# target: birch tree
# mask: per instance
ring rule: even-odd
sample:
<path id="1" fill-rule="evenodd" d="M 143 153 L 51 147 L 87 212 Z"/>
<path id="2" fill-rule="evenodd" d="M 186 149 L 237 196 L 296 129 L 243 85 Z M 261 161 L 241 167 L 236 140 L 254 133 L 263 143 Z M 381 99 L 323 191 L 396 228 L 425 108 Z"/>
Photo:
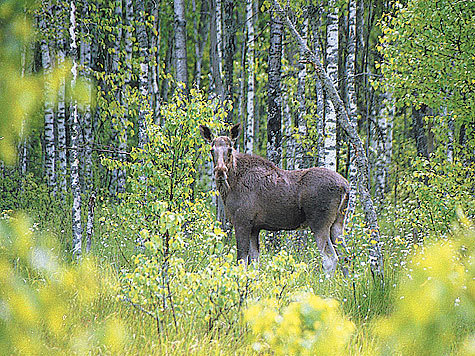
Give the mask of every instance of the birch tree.
<path id="1" fill-rule="evenodd" d="M 141 101 L 139 106 L 138 127 L 138 148 L 143 149 L 148 139 L 147 136 L 147 121 L 150 117 L 150 108 L 148 100 L 149 96 L 148 87 L 149 69 L 148 65 L 149 61 L 149 54 L 148 37 L 145 25 L 146 15 L 144 3 L 143 1 L 137 1 L 137 9 L 139 20 L 136 26 L 136 33 L 139 49 L 140 64 L 139 83 L 139 90 Z M 129 11 L 134 11 L 131 4 Z"/>
<path id="2" fill-rule="evenodd" d="M 329 2 L 329 11 L 327 15 L 327 51 L 326 62 L 327 72 L 333 83 L 334 87 L 338 90 L 338 8 L 335 1 L 333 0 Z M 336 125 L 337 121 L 336 112 L 334 105 L 327 93 L 327 97 L 325 111 L 325 127 L 324 132 L 325 136 L 324 141 L 324 167 L 336 171 L 336 143 Z"/>
<path id="3" fill-rule="evenodd" d="M 306 69 L 306 65 L 304 61 L 305 57 L 305 51 L 299 46 L 299 55 L 300 61 L 298 67 L 298 75 L 297 92 L 298 108 L 296 122 L 298 130 L 298 136 L 304 138 L 307 134 L 306 109 L 306 103 L 305 88 L 307 72 Z M 306 167 L 305 160 L 305 149 L 303 145 L 299 145 L 296 150 L 295 165 L 295 169 L 301 169 Z M 305 9 L 303 16 L 304 16 L 302 30 L 302 38 L 307 44 L 308 22 L 308 11 Z"/>
<path id="4" fill-rule="evenodd" d="M 248 77 L 247 86 L 247 107 L 245 139 L 245 152 L 250 154 L 253 153 L 254 145 L 254 138 L 255 102 L 255 47 L 254 22 L 254 0 L 246 0 L 246 18 L 247 40 L 246 63 L 247 79 Z"/>
<path id="5" fill-rule="evenodd" d="M 225 96 L 225 100 L 233 102 L 233 81 L 234 61 L 233 59 L 235 51 L 234 36 L 235 29 L 234 20 L 234 0 L 224 0 L 224 44 L 223 49 L 224 61 L 224 80 Z M 230 110 L 227 114 L 226 121 L 230 123 L 232 122 L 232 116 L 233 110 Z"/>
<path id="6" fill-rule="evenodd" d="M 348 35 L 346 64 L 347 74 L 347 93 L 348 115 L 351 123 L 356 129 L 357 123 L 357 107 L 356 84 L 356 43 L 357 39 L 356 34 L 356 0 L 349 0 L 348 10 Z M 347 222 L 353 214 L 356 205 L 357 183 L 357 170 L 354 158 L 355 152 L 351 145 L 349 145 L 349 167 L 348 178 L 350 185 L 350 190 L 349 201 L 347 211 Z"/>
<path id="7" fill-rule="evenodd" d="M 60 193 L 63 197 L 67 190 L 66 186 L 67 184 L 67 161 L 66 148 L 67 144 L 66 139 L 66 124 L 65 120 L 66 116 L 65 93 L 66 84 L 65 79 L 61 76 L 59 85 L 57 103 L 57 115 L 56 119 L 58 140 L 58 161 L 57 178 L 59 185 Z M 58 67 L 63 67 L 65 60 L 65 44 L 63 28 L 61 27 L 57 34 L 57 59 Z M 59 19 L 63 13 L 63 9 L 59 6 L 55 14 Z"/>
<path id="8" fill-rule="evenodd" d="M 79 177 L 79 163 L 78 150 L 79 134 L 78 111 L 78 105 L 76 100 L 72 97 L 70 111 L 71 133 L 71 151 L 70 155 L 71 165 L 71 187 L 73 199 L 72 210 L 72 245 L 73 255 L 77 258 L 81 257 L 82 249 L 82 236 L 81 213 L 81 196 L 82 192 Z M 71 70 L 72 79 L 71 80 L 71 87 L 74 88 L 76 84 L 78 72 L 77 56 L 78 48 L 76 40 L 76 32 L 77 28 L 76 17 L 76 10 L 75 1 L 70 1 L 70 24 L 69 31 L 71 40 L 70 55 L 73 62 Z"/>
<path id="9" fill-rule="evenodd" d="M 370 261 L 373 274 L 378 276 L 382 281 L 383 273 L 383 260 L 377 216 L 370 193 L 368 189 L 368 179 L 367 175 L 368 167 L 368 161 L 364 149 L 363 144 L 355 128 L 350 122 L 346 108 L 338 93 L 331 79 L 325 71 L 316 55 L 307 45 L 296 29 L 295 27 L 280 5 L 277 0 L 274 0 L 274 4 L 279 15 L 286 21 L 287 25 L 298 42 L 300 46 L 304 47 L 309 59 L 313 65 L 317 75 L 334 106 L 336 111 L 338 120 L 342 128 L 350 138 L 351 142 L 356 147 L 356 159 L 358 170 L 358 177 L 360 189 L 360 196 L 365 214 L 367 225 L 370 230 L 371 238 L 371 247 L 369 253 Z"/>
<path id="10" fill-rule="evenodd" d="M 178 83 L 183 83 L 187 91 L 189 89 L 188 84 L 187 54 L 186 45 L 186 28 L 185 9 L 185 5 L 184 0 L 174 0 L 175 31 L 175 44 L 176 66 L 176 79 Z"/>
<path id="11" fill-rule="evenodd" d="M 89 191 L 93 182 L 92 175 L 92 146 L 93 142 L 92 131 L 92 114 L 90 104 L 87 103 L 80 105 L 79 110 L 81 114 L 81 118 L 83 141 L 83 149 L 80 151 L 83 152 L 84 176 L 85 191 Z M 91 59 L 91 38 L 87 22 L 89 18 L 89 5 L 87 0 L 82 0 L 82 22 L 81 29 L 82 37 L 80 49 L 80 61 L 81 73 L 87 83 L 86 87 L 89 97 L 91 97 L 92 89 L 92 85 L 90 75 Z"/>
<path id="12" fill-rule="evenodd" d="M 210 10 L 211 14 L 210 21 L 210 60 L 211 64 L 210 66 L 212 79 L 212 83 L 210 85 L 210 89 L 214 91 L 219 99 L 219 100 L 224 101 L 224 88 L 222 80 L 221 72 L 221 62 L 220 39 L 221 33 L 220 26 L 221 16 L 220 18 L 221 10 L 220 11 L 221 2 L 218 0 L 210 0 Z"/>
<path id="13" fill-rule="evenodd" d="M 153 2 L 152 15 L 152 24 L 153 24 L 150 43 L 151 55 L 152 59 L 150 65 L 151 72 L 150 79 L 150 85 L 149 92 L 151 93 L 150 100 L 150 104 L 154 113 L 158 113 L 160 104 L 159 83 L 160 67 L 161 63 L 160 52 L 162 43 L 161 32 L 160 1 Z M 157 120 L 159 116 L 157 114 L 155 118 Z"/>
<path id="14" fill-rule="evenodd" d="M 125 27 L 125 46 L 126 50 L 125 63 L 125 76 L 124 85 L 118 87 L 115 94 L 115 99 L 118 104 L 121 103 L 124 109 L 124 113 L 115 118 L 116 120 L 115 130 L 117 131 L 119 152 L 117 156 L 120 161 L 126 161 L 125 153 L 127 149 L 127 129 L 126 118 L 128 107 L 125 99 L 125 95 L 121 95 L 122 93 L 126 93 L 130 82 L 132 53 L 131 33 L 127 21 L 124 26 L 122 22 L 123 11 L 122 4 L 122 0 L 116 0 L 115 5 L 114 12 L 117 23 L 116 30 L 117 31 L 115 40 L 113 44 L 112 66 L 111 67 L 112 72 L 119 76 L 119 66 L 121 47 L 121 42 L 123 35 L 123 27 Z M 124 193 L 126 186 L 126 171 L 124 167 L 115 168 L 115 173 L 117 177 L 117 193 Z M 130 15 L 129 11 L 126 11 L 127 15 L 126 21 L 130 20 Z"/>
<path id="15" fill-rule="evenodd" d="M 281 158 L 281 145 L 282 135 L 281 131 L 282 111 L 281 84 L 281 69 L 282 47 L 283 25 L 282 21 L 277 15 L 273 8 L 270 13 L 270 40 L 268 66 L 268 108 L 267 131 L 267 158 L 279 166 Z"/>
<path id="16" fill-rule="evenodd" d="M 196 61 L 194 77 L 198 88 L 202 87 L 201 86 L 201 82 L 203 57 L 204 50 L 206 43 L 206 37 L 209 30 L 209 24 L 208 20 L 209 6 L 208 0 L 202 0 L 201 5 L 199 21 L 199 24 L 196 24 L 196 17 L 194 17 L 194 28 L 196 33 L 195 50 Z M 196 4 L 196 0 L 193 0 L 193 12 L 196 13 L 197 9 Z"/>
<path id="17" fill-rule="evenodd" d="M 44 106 L 44 131 L 45 153 L 45 170 L 47 178 L 47 183 L 50 191 L 54 196 L 56 193 L 56 183 L 55 160 L 55 148 L 54 125 L 54 121 L 55 117 L 54 112 L 54 103 L 51 80 L 52 66 L 51 56 L 47 38 L 43 38 L 41 42 L 41 56 L 45 79 L 44 82 L 45 97 Z M 43 33 L 43 36 L 47 36 L 47 27 L 46 18 L 51 16 L 49 3 L 47 3 L 46 8 L 40 19 L 40 28 Z"/>

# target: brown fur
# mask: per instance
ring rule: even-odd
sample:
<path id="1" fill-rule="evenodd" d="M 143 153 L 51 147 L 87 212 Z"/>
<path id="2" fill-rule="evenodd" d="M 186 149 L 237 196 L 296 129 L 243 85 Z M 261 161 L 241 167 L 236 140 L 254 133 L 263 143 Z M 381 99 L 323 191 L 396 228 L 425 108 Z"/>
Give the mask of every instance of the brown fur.
<path id="1" fill-rule="evenodd" d="M 309 226 L 316 237 L 317 245 L 322 253 L 324 269 L 328 275 L 333 274 L 337 259 L 334 244 L 343 244 L 342 234 L 346 208 L 348 203 L 349 184 L 341 175 L 325 168 L 313 168 L 290 171 L 281 169 L 268 160 L 254 155 L 242 154 L 233 149 L 233 141 L 239 136 L 240 128 L 237 124 L 231 130 L 231 137 L 221 136 L 213 139 L 211 132 L 206 126 L 200 126 L 201 135 L 211 144 L 217 185 L 225 206 L 226 215 L 235 229 L 238 261 L 258 260 L 259 248 L 258 238 L 260 230 L 276 231 L 281 230 L 292 230 L 302 227 Z"/>

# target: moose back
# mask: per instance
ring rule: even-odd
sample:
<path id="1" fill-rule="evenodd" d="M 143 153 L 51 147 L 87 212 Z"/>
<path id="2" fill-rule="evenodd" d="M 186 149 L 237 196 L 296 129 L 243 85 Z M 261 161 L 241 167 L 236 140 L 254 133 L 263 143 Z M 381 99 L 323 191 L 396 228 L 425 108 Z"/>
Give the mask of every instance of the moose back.
<path id="1" fill-rule="evenodd" d="M 234 227 L 237 246 L 237 258 L 245 263 L 259 259 L 259 230 L 277 231 L 282 230 L 291 230 L 308 226 L 313 232 L 323 260 L 323 268 L 328 276 L 333 275 L 337 264 L 338 256 L 335 247 L 338 243 L 344 247 L 342 235 L 346 209 L 348 204 L 349 186 L 347 180 L 337 173 L 325 168 L 313 168 L 289 171 L 281 169 L 266 159 L 253 155 L 240 153 L 233 148 L 235 140 L 239 137 L 241 128 L 239 123 L 231 128 L 229 135 L 214 137 L 209 127 L 201 125 L 199 129 L 202 136 L 211 146 L 211 154 L 213 159 L 216 184 L 224 203 L 226 215 Z"/>

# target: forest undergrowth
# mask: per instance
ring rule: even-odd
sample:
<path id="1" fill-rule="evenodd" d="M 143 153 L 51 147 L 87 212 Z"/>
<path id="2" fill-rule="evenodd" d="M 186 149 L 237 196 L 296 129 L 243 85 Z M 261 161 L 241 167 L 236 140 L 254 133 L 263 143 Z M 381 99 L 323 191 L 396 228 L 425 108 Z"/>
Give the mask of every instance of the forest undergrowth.
<path id="1" fill-rule="evenodd" d="M 399 189 L 407 191 L 407 198 L 398 205 L 389 204 L 380 208 L 385 267 L 383 280 L 372 275 L 368 251 L 374 241 L 365 225 L 363 214 L 358 209 L 347 223 L 345 237 L 347 242 L 350 276 L 345 278 L 339 270 L 333 278 L 326 278 L 320 266 L 321 259 L 311 235 L 300 232 L 261 236 L 262 253 L 258 263 L 246 267 L 236 263 L 234 236 L 222 230 L 214 215 L 214 192 L 204 192 L 194 185 L 195 167 L 204 167 L 207 157 L 198 137 L 197 121 L 218 127 L 215 110 L 196 94 L 183 105 L 179 98 L 161 108 L 167 120 L 160 126 L 148 123 L 150 142 L 141 150 L 137 150 L 127 167 L 130 189 L 115 200 L 99 195 L 92 250 L 80 260 L 71 260 L 70 226 L 64 223 L 69 214 L 60 201 L 45 205 L 47 195 L 41 184 L 25 183 L 23 193 L 30 203 L 22 208 L 30 218 L 11 211 L 2 212 L 0 259 L 2 286 L 0 293 L 2 297 L 0 332 L 2 349 L 23 354 L 63 353 L 122 354 L 326 354 L 330 355 L 421 354 L 474 354 L 475 298 L 474 229 L 470 221 L 474 212 L 468 180 L 462 186 L 456 183 L 467 173 L 467 167 L 455 164 L 451 169 L 452 182 L 438 171 L 439 166 L 424 170 L 428 163 L 421 161 L 414 166 L 414 171 Z M 112 169 L 119 163 L 104 158 L 102 163 Z M 170 165 L 169 154 L 177 158 Z"/>

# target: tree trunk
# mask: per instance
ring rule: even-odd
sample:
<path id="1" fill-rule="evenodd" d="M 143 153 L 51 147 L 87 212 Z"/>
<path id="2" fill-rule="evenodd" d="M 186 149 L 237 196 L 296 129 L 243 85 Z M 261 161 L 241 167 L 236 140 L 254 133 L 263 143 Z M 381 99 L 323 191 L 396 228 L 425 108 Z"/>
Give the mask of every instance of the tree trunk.
<path id="1" fill-rule="evenodd" d="M 151 32 L 151 38 L 150 45 L 151 51 L 153 58 L 150 63 L 151 71 L 151 81 L 150 85 L 151 101 L 151 108 L 155 118 L 155 123 L 157 123 L 160 104 L 159 85 L 160 68 L 161 62 L 160 56 L 161 38 L 160 34 L 161 28 L 160 13 L 159 9 L 160 5 L 160 0 L 153 3 L 152 13 L 153 17 L 153 28 Z"/>
<path id="2" fill-rule="evenodd" d="M 282 47 L 283 25 L 282 21 L 277 15 L 274 9 L 271 9 L 270 16 L 270 41 L 268 67 L 268 109 L 267 132 L 267 158 L 279 166 L 281 158 L 281 145 L 282 135 L 281 131 L 282 111 L 281 84 L 281 69 Z"/>
<path id="3" fill-rule="evenodd" d="M 330 11 L 327 15 L 327 54 L 326 58 L 328 75 L 331 79 L 334 86 L 338 91 L 338 8 L 334 0 L 331 0 L 329 4 Z M 337 167 L 336 164 L 337 157 L 336 153 L 337 137 L 337 129 L 336 125 L 337 121 L 336 112 L 334 106 L 328 94 L 326 96 L 325 124 L 324 153 L 324 167 L 335 171 Z"/>
<path id="4" fill-rule="evenodd" d="M 448 162 L 453 163 L 454 161 L 454 147 L 455 127 L 454 122 L 452 118 L 451 117 L 447 120 L 449 120 L 448 125 L 448 132 L 447 153 L 447 158 Z M 444 117 L 448 117 L 446 112 Z"/>
<path id="5" fill-rule="evenodd" d="M 196 61 L 195 72 L 194 76 L 196 84 L 199 89 L 201 86 L 202 65 L 203 59 L 203 54 L 206 43 L 206 37 L 209 30 L 208 15 L 209 11 L 208 0 L 202 0 L 201 5 L 199 23 L 198 25 L 194 25 L 197 35 L 197 39 L 195 43 L 195 51 Z M 194 13 L 196 10 L 196 0 L 193 0 L 193 5 Z"/>
<path id="6" fill-rule="evenodd" d="M 72 245 L 73 255 L 77 258 L 81 258 L 82 248 L 82 237 L 81 214 L 81 196 L 82 192 L 79 177 L 78 140 L 79 142 L 78 106 L 76 99 L 72 97 L 70 111 L 71 133 L 71 151 L 70 155 L 71 167 L 71 187 L 73 199 L 72 212 Z M 76 12 L 75 1 L 71 1 L 70 18 L 70 26 L 69 30 L 71 38 L 71 56 L 73 63 L 71 70 L 72 78 L 71 83 L 71 87 L 76 86 L 78 68 L 77 67 L 77 52 L 78 52 L 76 40 Z"/>
<path id="7" fill-rule="evenodd" d="M 139 90 L 141 98 L 141 102 L 139 107 L 138 126 L 138 145 L 139 149 L 143 149 L 148 140 L 147 135 L 147 120 L 150 119 L 150 113 L 148 85 L 149 68 L 148 67 L 149 60 L 148 43 L 148 38 L 145 24 L 146 18 L 146 13 L 143 1 L 137 1 L 137 11 L 140 18 L 139 24 L 136 27 L 136 33 L 138 41 L 140 61 Z"/>
<path id="8" fill-rule="evenodd" d="M 83 140 L 82 139 L 83 149 L 79 151 L 83 153 L 84 181 L 84 192 L 88 192 L 90 190 L 93 183 L 92 172 L 92 146 L 93 142 L 91 106 L 88 104 L 84 104 L 79 107 L 81 118 L 80 122 L 82 126 L 82 130 Z M 89 19 L 89 5 L 87 0 L 82 0 L 82 16 L 83 25 L 81 26 L 82 38 L 80 50 L 80 59 L 81 73 L 87 84 L 87 90 L 90 97 L 92 96 L 92 85 L 90 76 L 91 58 L 91 45 L 90 43 L 91 37 L 89 33 L 88 27 L 85 22 Z"/>
<path id="9" fill-rule="evenodd" d="M 188 82 L 187 56 L 186 45 L 186 28 L 185 9 L 185 5 L 184 0 L 174 0 L 175 33 L 175 44 L 176 66 L 176 79 L 178 83 L 183 83 L 187 91 L 189 89 Z"/>
<path id="10" fill-rule="evenodd" d="M 67 159 L 66 148 L 67 144 L 66 137 L 66 123 L 65 90 L 66 84 L 64 78 L 60 78 L 57 103 L 57 123 L 58 145 L 58 158 L 57 181 L 58 179 L 61 197 L 63 197 L 67 191 Z M 57 48 L 58 52 L 57 55 L 58 67 L 63 67 L 65 60 L 65 45 L 63 29 L 62 27 L 58 32 L 57 43 Z M 56 13 L 59 18 L 63 10 L 58 9 Z"/>
<path id="11" fill-rule="evenodd" d="M 129 69 L 131 70 L 131 54 L 131 43 L 130 39 L 131 35 L 129 30 L 127 27 L 125 38 L 126 59 L 125 62 L 125 81 L 126 85 L 120 85 L 117 79 L 117 88 L 115 92 L 115 99 L 118 106 L 121 102 L 125 109 L 124 114 L 117 117 L 114 128 L 117 134 L 118 142 L 118 148 L 119 152 L 125 152 L 127 149 L 127 135 L 126 126 L 127 104 L 124 99 L 127 95 L 120 95 L 127 92 L 127 84 L 129 83 L 131 73 Z M 111 71 L 116 75 L 118 80 L 119 75 L 121 43 L 123 35 L 122 29 L 124 25 L 122 22 L 123 11 L 122 6 L 122 0 L 116 0 L 114 12 L 117 20 L 117 34 L 113 45 L 114 51 L 112 57 L 112 64 Z M 124 193 L 126 184 L 126 170 L 122 167 L 118 167 L 112 172 L 112 176 L 116 178 L 116 183 L 117 193 Z M 126 159 L 125 154 L 119 153 L 118 152 L 117 157 L 119 161 L 125 161 Z M 130 19 L 126 19 L 126 26 Z"/>
<path id="12" fill-rule="evenodd" d="M 233 62 L 235 50 L 234 35 L 235 31 L 234 18 L 234 0 L 224 0 L 224 26 L 225 24 L 224 33 L 224 68 L 225 100 L 229 102 L 233 103 L 233 68 L 234 70 Z M 231 110 L 227 113 L 226 120 L 229 124 L 233 122 L 233 110 Z"/>
<path id="13" fill-rule="evenodd" d="M 357 125 L 357 107 L 356 84 L 356 43 L 357 39 L 356 34 L 356 0 L 349 0 L 348 23 L 347 61 L 346 67 L 347 69 L 347 91 L 348 115 L 351 123 L 356 129 Z M 356 163 L 354 159 L 355 151 L 353 147 L 349 144 L 348 147 L 349 152 L 348 155 L 349 159 L 348 180 L 350 184 L 350 188 L 349 201 L 347 210 L 346 221 L 350 220 L 354 212 L 356 204 L 357 186 L 357 170 Z"/>
<path id="14" fill-rule="evenodd" d="M 90 197 L 88 205 L 88 212 L 86 230 L 86 239 L 87 237 L 85 253 L 89 253 L 91 249 L 92 242 L 94 230 L 94 213 L 95 209 L 96 193 L 92 190 Z"/>
<path id="15" fill-rule="evenodd" d="M 413 107 L 412 111 L 413 123 L 413 133 L 416 144 L 417 154 L 420 156 L 429 159 L 428 149 L 428 145 L 427 138 L 424 125 L 424 118 L 427 114 L 428 107 L 423 103 L 420 108 Z"/>
<path id="16" fill-rule="evenodd" d="M 220 45 L 219 40 L 218 26 L 220 22 L 220 18 L 218 16 L 218 2 L 215 0 L 210 0 L 210 10 L 211 14 L 210 25 L 210 57 L 211 67 L 212 83 L 210 83 L 210 90 L 214 89 L 214 91 L 219 99 L 219 100 L 224 101 L 224 89 L 221 74 L 221 53 L 219 49 Z M 219 2 L 220 7 L 221 2 Z"/>
<path id="17" fill-rule="evenodd" d="M 299 104 L 296 121 L 296 125 L 298 129 L 298 135 L 303 139 L 307 134 L 306 109 L 306 103 L 305 88 L 307 72 L 306 69 L 306 64 L 302 62 L 305 60 L 305 54 L 304 50 L 301 46 L 299 49 L 299 55 L 300 61 L 298 65 L 297 99 Z M 295 165 L 295 169 L 300 169 L 308 167 L 306 160 L 305 150 L 303 145 L 300 145 L 296 150 Z M 302 31 L 303 33 L 302 38 L 307 44 L 308 22 L 308 12 L 304 11 L 304 18 Z M 293 138 L 290 137 L 291 146 L 293 146 Z"/>
<path id="18" fill-rule="evenodd" d="M 357 152 L 356 159 L 359 175 L 360 196 L 365 214 L 368 227 L 371 234 L 371 247 L 369 255 L 373 274 L 382 278 L 384 274 L 383 265 L 383 260 L 377 216 L 370 193 L 368 189 L 368 180 L 367 173 L 368 162 L 364 150 L 363 144 L 355 128 L 350 122 L 345 106 L 332 82 L 332 80 L 325 71 L 314 52 L 309 48 L 298 32 L 293 24 L 284 12 L 278 2 L 274 0 L 274 3 L 278 12 L 286 22 L 291 31 L 296 38 L 300 46 L 304 47 L 309 59 L 312 63 L 319 78 L 336 111 L 338 120 L 342 128 L 350 138 L 352 143 L 355 147 Z"/>
<path id="19" fill-rule="evenodd" d="M 49 191 L 54 195 L 56 195 L 56 184 L 55 155 L 54 118 L 54 96 L 52 90 L 51 76 L 52 70 L 52 63 L 50 53 L 50 49 L 46 38 L 41 41 L 42 65 L 45 77 L 44 86 L 45 93 L 44 112 L 44 130 L 45 152 L 45 169 Z M 43 15 L 40 20 L 40 28 L 45 37 L 47 33 L 46 15 Z M 49 8 L 44 11 L 50 16 L 50 10 L 49 5 L 45 5 Z"/>
<path id="20" fill-rule="evenodd" d="M 254 0 L 246 0 L 246 13 L 247 45 L 246 57 L 247 85 L 247 115 L 245 135 L 245 152 L 251 154 L 253 153 L 254 145 L 254 134 L 255 126 L 254 128 L 255 112 L 255 68 L 255 46 L 254 23 Z"/>

